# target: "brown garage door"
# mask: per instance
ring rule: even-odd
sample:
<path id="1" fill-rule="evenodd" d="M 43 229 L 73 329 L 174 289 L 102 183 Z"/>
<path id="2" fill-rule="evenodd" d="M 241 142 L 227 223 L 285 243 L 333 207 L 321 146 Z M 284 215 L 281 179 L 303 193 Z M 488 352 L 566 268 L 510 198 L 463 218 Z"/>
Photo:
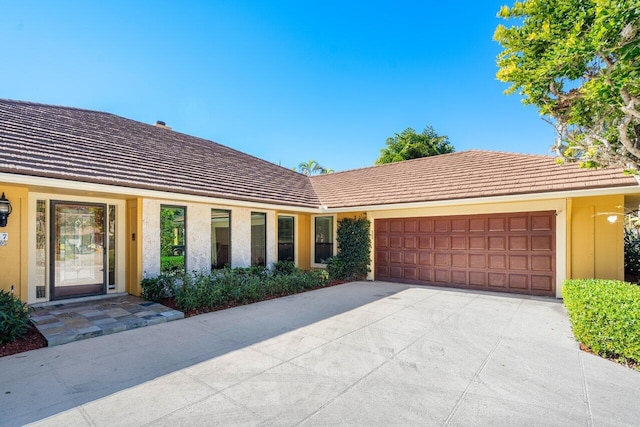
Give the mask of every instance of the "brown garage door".
<path id="1" fill-rule="evenodd" d="M 388 280 L 408 283 L 438 285 L 520 293 L 555 296 L 555 211 L 463 216 L 384 219 L 375 220 L 375 280 Z"/>

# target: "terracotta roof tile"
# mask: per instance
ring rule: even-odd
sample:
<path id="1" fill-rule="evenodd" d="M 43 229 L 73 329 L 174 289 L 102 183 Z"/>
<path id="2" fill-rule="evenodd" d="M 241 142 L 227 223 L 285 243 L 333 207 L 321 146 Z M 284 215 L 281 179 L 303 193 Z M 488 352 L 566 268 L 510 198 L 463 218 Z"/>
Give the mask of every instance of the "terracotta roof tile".
<path id="1" fill-rule="evenodd" d="M 581 169 L 575 164 L 559 166 L 551 156 L 530 155 L 479 150 L 472 150 L 449 154 L 312 177 L 311 181 L 323 205 L 333 208 L 451 200 L 499 196 L 630 186 L 639 186 L 635 177 L 624 175 L 621 169 L 613 168 L 595 170 Z"/>
<path id="2" fill-rule="evenodd" d="M 12 173 L 141 188 L 238 200 L 262 202 L 317 208 L 320 204 L 307 177 L 290 170 L 216 143 L 159 127 L 138 122 L 107 113 L 71 108 L 0 99 L 0 171 Z"/>

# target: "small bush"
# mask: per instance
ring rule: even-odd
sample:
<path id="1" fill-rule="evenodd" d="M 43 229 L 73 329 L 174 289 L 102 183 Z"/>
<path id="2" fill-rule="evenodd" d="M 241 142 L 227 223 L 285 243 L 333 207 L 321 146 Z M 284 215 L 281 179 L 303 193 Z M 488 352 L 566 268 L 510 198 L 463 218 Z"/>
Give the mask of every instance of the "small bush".
<path id="1" fill-rule="evenodd" d="M 328 283 L 329 275 L 323 270 L 306 272 L 295 268 L 288 275 L 284 271 L 291 271 L 291 267 L 286 264 L 271 270 L 261 267 L 238 268 L 218 270 L 209 274 L 199 274 L 161 273 L 157 278 L 147 278 L 142 280 L 143 298 L 153 301 L 159 301 L 167 297 L 174 297 L 176 305 L 185 312 L 194 311 L 209 311 L 229 306 L 252 303 L 272 297 L 278 297 L 324 286 Z"/>
<path id="2" fill-rule="evenodd" d="M 634 230 L 625 230 L 624 239 L 624 262 L 625 280 L 637 283 L 640 279 L 640 234 L 638 234 L 638 230 L 632 229 Z"/>
<path id="3" fill-rule="evenodd" d="M 288 275 L 292 274 L 298 270 L 294 262 L 290 261 L 279 261 L 273 264 L 272 269 L 274 275 Z"/>
<path id="4" fill-rule="evenodd" d="M 585 279 L 587 280 L 570 280 L 566 281 L 562 290 L 565 304 L 569 314 L 576 339 L 596 353 L 604 357 L 618 359 L 623 362 L 631 361 L 640 362 L 640 287 L 624 282 L 608 280 Z"/>
<path id="5" fill-rule="evenodd" d="M 161 257 L 161 271 L 164 272 L 179 271 L 183 271 L 185 267 L 185 259 L 184 254 L 180 256 L 165 256 Z"/>
<path id="6" fill-rule="evenodd" d="M 20 338 L 27 332 L 30 325 L 29 315 L 32 309 L 25 303 L 10 293 L 0 289 L 0 344 L 8 343 Z"/>
<path id="7" fill-rule="evenodd" d="M 142 294 L 142 298 L 151 301 L 158 302 L 165 298 L 174 297 L 175 295 L 175 290 L 178 284 L 182 284 L 187 277 L 187 280 L 191 277 L 182 271 L 175 270 L 161 273 L 159 276 L 152 278 L 145 278 L 141 280 Z"/>

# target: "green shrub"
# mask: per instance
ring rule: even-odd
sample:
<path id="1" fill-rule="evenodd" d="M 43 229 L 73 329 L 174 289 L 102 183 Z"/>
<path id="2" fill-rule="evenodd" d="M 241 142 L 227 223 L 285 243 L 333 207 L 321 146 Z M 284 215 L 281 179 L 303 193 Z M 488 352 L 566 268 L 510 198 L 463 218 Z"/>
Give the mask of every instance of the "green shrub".
<path id="1" fill-rule="evenodd" d="M 0 289 L 0 344 L 8 343 L 20 338 L 27 332 L 30 325 L 29 315 L 32 310 L 27 304 L 21 301 L 10 293 Z"/>
<path id="2" fill-rule="evenodd" d="M 632 230 L 626 229 L 624 236 L 624 262 L 625 280 L 637 283 L 640 278 L 640 235 L 638 234 L 638 230 Z"/>
<path id="3" fill-rule="evenodd" d="M 364 279 L 369 271 L 370 253 L 371 242 L 370 233 L 370 222 L 365 218 L 344 218 L 339 221 L 337 231 L 338 254 L 330 258 L 326 261 L 329 275 L 332 279 L 343 280 L 360 280 Z"/>
<path id="4" fill-rule="evenodd" d="M 165 298 L 174 297 L 175 295 L 175 290 L 178 283 L 182 284 L 185 279 L 189 280 L 190 276 L 182 271 L 178 270 L 162 272 L 159 276 L 152 278 L 145 278 L 141 280 L 142 294 L 142 298 L 149 301 L 158 302 Z"/>
<path id="5" fill-rule="evenodd" d="M 587 280 L 570 280 L 566 281 L 562 290 L 565 304 L 569 314 L 576 339 L 603 357 L 619 359 L 624 362 L 630 360 L 640 363 L 640 287 L 624 282 L 608 280 L 585 279 Z"/>
<path id="6" fill-rule="evenodd" d="M 159 301 L 164 298 L 173 296 L 178 307 L 184 311 L 208 311 L 232 305 L 246 304 L 263 300 L 267 298 L 287 295 L 324 286 L 328 283 L 329 276 L 324 270 L 307 272 L 294 268 L 291 273 L 285 275 L 285 271 L 291 271 L 290 266 L 286 265 L 272 270 L 261 267 L 237 268 L 227 268 L 215 271 L 210 274 L 186 274 L 171 272 L 161 273 L 157 278 L 146 278 L 142 280 L 143 298 L 154 301 Z"/>
<path id="7" fill-rule="evenodd" d="M 185 259 L 184 255 L 179 256 L 161 256 L 161 271 L 164 272 L 179 271 L 183 271 L 185 267 Z"/>
<path id="8" fill-rule="evenodd" d="M 272 270 L 274 275 L 288 275 L 292 274 L 298 270 L 294 262 L 290 261 L 278 261 L 272 265 Z"/>

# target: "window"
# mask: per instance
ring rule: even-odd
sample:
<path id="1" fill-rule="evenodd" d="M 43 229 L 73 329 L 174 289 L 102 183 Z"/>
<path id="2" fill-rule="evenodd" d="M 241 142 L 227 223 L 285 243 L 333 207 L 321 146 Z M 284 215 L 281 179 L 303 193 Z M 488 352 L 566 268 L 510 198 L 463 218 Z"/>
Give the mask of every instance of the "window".
<path id="1" fill-rule="evenodd" d="M 315 249 L 314 252 L 314 262 L 317 264 L 324 264 L 327 259 L 333 256 L 334 243 L 333 228 L 333 216 L 325 216 L 323 217 L 315 217 L 314 232 Z"/>
<path id="2" fill-rule="evenodd" d="M 213 270 L 231 266 L 231 241 L 230 230 L 231 212 L 226 210 L 212 209 L 211 214 L 211 269 Z"/>
<path id="3" fill-rule="evenodd" d="M 36 288 L 36 298 L 46 298 L 46 293 L 46 238 L 46 200 L 37 200 L 36 205 Z"/>
<path id="4" fill-rule="evenodd" d="M 116 244 L 116 206 L 112 205 L 108 205 L 108 216 L 107 239 L 108 265 L 108 289 L 112 290 L 116 288 L 115 281 L 115 266 Z"/>
<path id="5" fill-rule="evenodd" d="M 266 266 L 266 213 L 251 212 L 251 266 Z"/>
<path id="6" fill-rule="evenodd" d="M 278 216 L 278 261 L 288 261 L 295 262 L 294 241 L 294 216 Z"/>
<path id="7" fill-rule="evenodd" d="M 161 206 L 160 212 L 161 212 L 160 236 L 161 240 L 161 271 L 186 270 L 185 258 L 186 250 L 186 208 L 173 206 Z"/>

